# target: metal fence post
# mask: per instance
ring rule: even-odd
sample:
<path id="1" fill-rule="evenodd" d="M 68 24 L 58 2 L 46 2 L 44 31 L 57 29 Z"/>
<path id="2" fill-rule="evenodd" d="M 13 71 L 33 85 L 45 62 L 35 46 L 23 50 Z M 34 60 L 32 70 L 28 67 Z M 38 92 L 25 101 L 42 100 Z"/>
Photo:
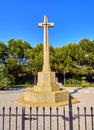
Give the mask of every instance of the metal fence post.
<path id="1" fill-rule="evenodd" d="M 5 107 L 3 107 L 3 112 L 2 116 L 3 120 L 2 130 L 4 130 L 5 121 L 4 123 L 5 119 Z"/>
<path id="2" fill-rule="evenodd" d="M 23 106 L 22 111 L 22 130 L 25 130 L 25 108 Z"/>
<path id="3" fill-rule="evenodd" d="M 70 93 L 69 94 L 69 130 L 73 130 L 73 119 L 72 106 L 72 97 Z"/>
<path id="4" fill-rule="evenodd" d="M 93 107 L 91 107 L 91 118 L 92 130 L 94 130 L 94 124 L 93 113 Z"/>

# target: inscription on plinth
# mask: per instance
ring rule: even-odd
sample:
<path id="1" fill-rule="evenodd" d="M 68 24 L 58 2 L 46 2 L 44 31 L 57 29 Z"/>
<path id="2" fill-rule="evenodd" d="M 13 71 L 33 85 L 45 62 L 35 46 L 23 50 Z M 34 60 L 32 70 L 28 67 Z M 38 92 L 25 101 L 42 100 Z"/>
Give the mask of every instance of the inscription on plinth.
<path id="1" fill-rule="evenodd" d="M 38 82 L 36 86 L 34 86 L 34 90 L 37 91 L 47 91 L 45 92 L 50 91 L 58 91 L 59 89 L 59 87 L 56 83 L 55 76 L 55 72 L 39 72 L 38 75 Z"/>

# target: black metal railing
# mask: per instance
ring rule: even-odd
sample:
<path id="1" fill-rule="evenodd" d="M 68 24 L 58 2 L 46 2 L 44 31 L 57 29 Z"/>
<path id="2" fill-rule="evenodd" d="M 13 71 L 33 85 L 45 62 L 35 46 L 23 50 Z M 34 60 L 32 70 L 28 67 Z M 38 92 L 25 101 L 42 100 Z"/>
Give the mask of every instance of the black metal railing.
<path id="1" fill-rule="evenodd" d="M 51 108 L 53 107 L 47 108 L 43 107 L 43 108 L 38 107 L 34 108 L 30 107 L 31 108 L 24 108 L 26 107 L 21 108 L 15 107 L 17 108 L 10 108 L 12 107 L 7 108 L 3 107 L 2 111 L 2 113 L 0 109 L 0 130 L 94 130 L 94 120 L 93 107 L 90 107 L 90 109 L 86 109 L 86 107 L 82 108 L 84 109 L 78 107 L 74 110 L 71 106 L 72 109 L 68 109 L 67 107 L 63 107 Z"/>
<path id="2" fill-rule="evenodd" d="M 83 114 L 80 113 L 80 109 L 81 108 L 77 107 L 77 114 L 74 114 L 74 118 L 75 116 L 78 120 L 77 119 L 78 124 L 77 122 L 78 126 L 78 130 L 82 130 L 81 129 L 83 125 L 84 130 L 94 130 L 94 120 L 93 107 L 90 107 L 90 109 L 88 109 L 89 114 L 88 112 L 87 114 L 87 110 L 85 106 L 83 110 Z"/>

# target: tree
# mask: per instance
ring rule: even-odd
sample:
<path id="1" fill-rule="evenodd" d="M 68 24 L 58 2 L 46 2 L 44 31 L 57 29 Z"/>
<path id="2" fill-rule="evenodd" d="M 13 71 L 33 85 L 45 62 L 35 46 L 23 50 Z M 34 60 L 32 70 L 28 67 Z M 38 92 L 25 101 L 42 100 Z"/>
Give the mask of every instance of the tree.
<path id="1" fill-rule="evenodd" d="M 56 48 L 55 51 L 55 56 L 56 62 L 55 63 L 55 67 L 57 71 L 63 74 L 64 80 L 64 85 L 66 82 L 66 75 L 67 73 L 71 73 L 73 68 L 73 65 L 75 61 L 75 57 L 74 52 L 75 54 L 76 45 L 72 43 L 71 43 L 67 45 L 66 45 L 61 48 Z"/>
<path id="2" fill-rule="evenodd" d="M 26 50 L 31 48 L 28 42 L 23 42 L 22 40 L 18 40 L 12 39 L 8 41 L 8 50 L 11 56 L 12 55 L 13 56 L 16 61 L 17 59 L 18 64 L 26 64 L 27 60 L 25 56 L 25 52 Z"/>
<path id="3" fill-rule="evenodd" d="M 8 74 L 8 72 L 5 66 L 4 65 L 0 65 L 0 89 L 2 89 L 9 88 L 11 84 L 12 85 L 13 85 L 15 81 L 15 77 L 14 79 L 13 75 Z"/>
<path id="4" fill-rule="evenodd" d="M 24 43 L 22 40 L 20 40 L 10 39 L 8 42 L 8 46 L 7 46 L 9 54 L 9 58 L 7 58 L 7 65 L 6 65 L 10 74 L 13 74 L 16 78 L 16 80 L 17 82 L 20 80 L 17 80 L 18 79 L 22 77 L 23 80 L 23 78 L 26 74 L 25 68 L 29 59 L 25 56 L 27 55 L 25 55 L 28 49 L 31 49 L 31 47 L 29 43 L 25 41 Z"/>
<path id="5" fill-rule="evenodd" d="M 85 51 L 85 52 L 83 60 L 84 63 L 83 63 L 86 68 L 86 71 L 84 71 L 88 73 L 86 74 L 89 80 L 91 76 L 91 78 L 92 78 L 94 74 L 94 41 L 90 41 L 89 39 L 85 38 L 81 40 L 80 41 L 78 44 L 79 45 L 83 48 L 81 49 Z"/>
<path id="6" fill-rule="evenodd" d="M 18 73 L 19 73 L 21 68 L 19 64 L 17 64 L 17 62 L 14 58 L 13 56 L 9 56 L 11 57 L 7 58 L 6 63 L 6 67 L 9 73 L 10 74 L 11 74 L 16 77 L 18 77 Z"/>
<path id="7" fill-rule="evenodd" d="M 32 48 L 32 49 L 27 50 L 26 54 L 24 55 L 29 59 L 27 63 L 28 69 L 29 71 L 30 69 L 30 73 L 31 71 L 34 76 L 34 82 L 36 85 L 36 80 L 37 72 L 41 71 L 42 70 L 43 60 L 43 44 L 38 44 L 37 46 Z"/>
<path id="8" fill-rule="evenodd" d="M 8 56 L 7 48 L 5 44 L 2 42 L 0 42 L 0 64 L 5 64 L 6 60 L 6 59 Z"/>
<path id="9" fill-rule="evenodd" d="M 80 40 L 78 44 L 80 44 L 80 45 L 84 51 L 85 50 L 87 53 L 91 52 L 93 46 L 92 42 L 88 39 L 86 38 L 84 38 Z"/>

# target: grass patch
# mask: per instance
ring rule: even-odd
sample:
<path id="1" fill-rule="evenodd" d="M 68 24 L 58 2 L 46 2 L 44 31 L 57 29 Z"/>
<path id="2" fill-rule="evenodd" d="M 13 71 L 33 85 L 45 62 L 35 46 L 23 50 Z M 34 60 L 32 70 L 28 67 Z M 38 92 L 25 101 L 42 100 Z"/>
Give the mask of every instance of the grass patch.
<path id="1" fill-rule="evenodd" d="M 14 86 L 17 88 L 24 88 L 33 87 L 35 85 L 31 84 L 19 84 Z"/>
<path id="2" fill-rule="evenodd" d="M 81 87 L 81 85 L 79 84 L 65 84 L 64 87 Z"/>
<path id="3" fill-rule="evenodd" d="M 94 83 L 90 83 L 89 85 L 83 86 L 80 84 L 65 84 L 64 87 L 94 87 Z"/>

